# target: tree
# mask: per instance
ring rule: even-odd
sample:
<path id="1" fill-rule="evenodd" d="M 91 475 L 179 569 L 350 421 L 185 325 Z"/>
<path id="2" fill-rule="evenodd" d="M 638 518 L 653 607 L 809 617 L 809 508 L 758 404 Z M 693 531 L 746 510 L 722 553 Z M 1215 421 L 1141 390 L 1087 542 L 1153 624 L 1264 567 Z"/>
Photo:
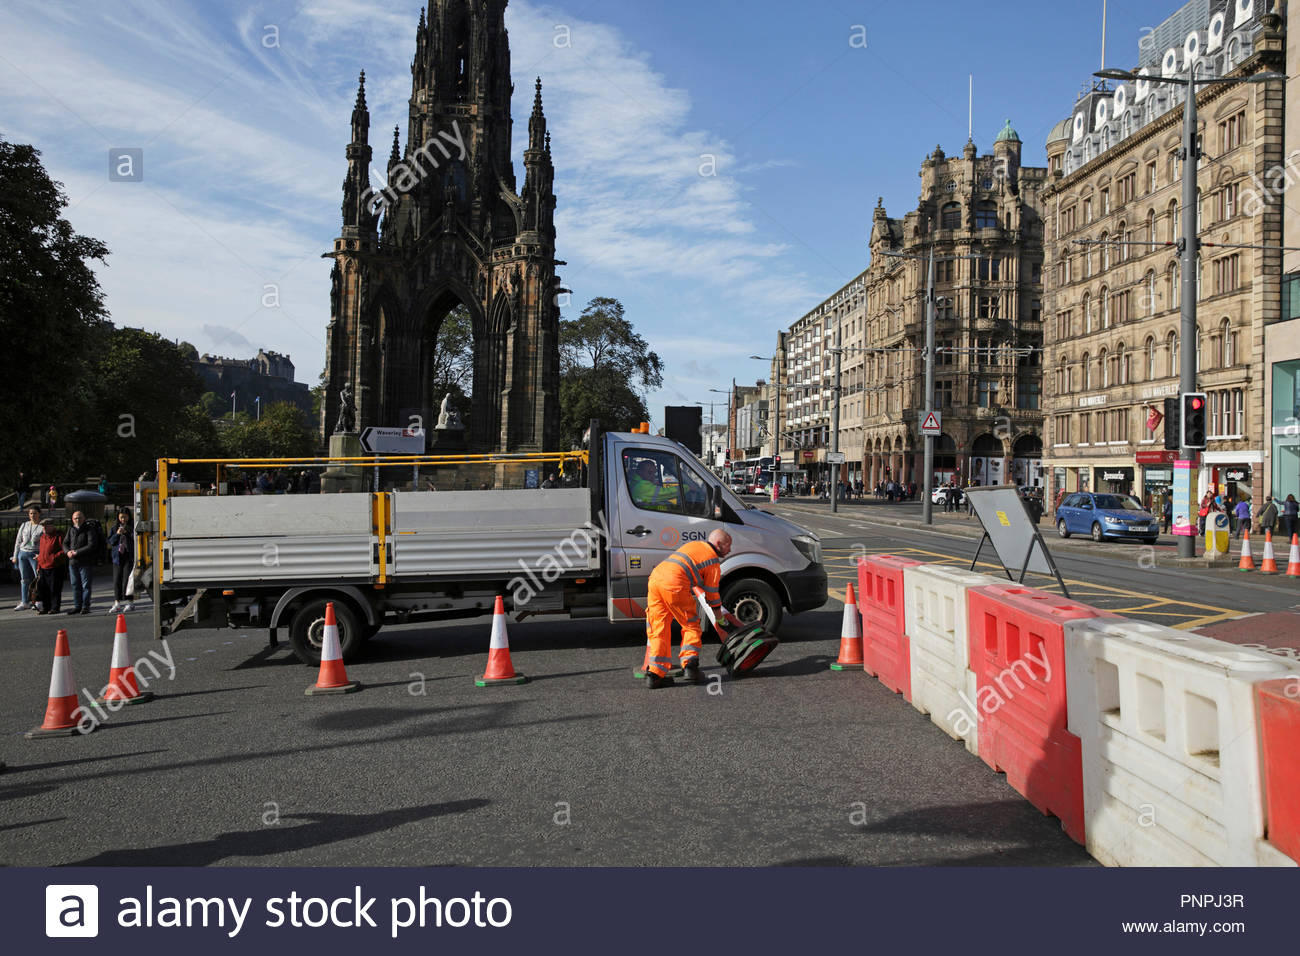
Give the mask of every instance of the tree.
<path id="1" fill-rule="evenodd" d="M 622 375 L 635 388 L 638 384 L 642 393 L 662 386 L 663 363 L 625 317 L 623 305 L 614 298 L 597 297 L 592 299 L 577 319 L 561 321 L 560 326 L 561 374 L 583 369 L 607 369 Z"/>
<path id="2" fill-rule="evenodd" d="M 90 261 L 104 262 L 109 250 L 101 241 L 77 234 L 61 213 L 68 203 L 61 184 L 49 178 L 34 147 L 0 140 L 0 341 L 4 342 L 6 366 L 11 372 L 0 385 L 0 421 L 4 422 L 6 440 L 0 444 L 0 481 L 7 485 L 21 468 L 30 479 L 45 480 L 68 476 L 68 466 L 84 439 L 80 429 L 93 394 L 89 360 L 108 325 L 101 291 Z"/>
<path id="3" fill-rule="evenodd" d="M 598 297 L 591 300 L 577 319 L 562 321 L 560 325 L 561 375 L 560 403 L 562 437 L 568 442 L 578 441 L 592 418 L 598 418 L 607 429 L 625 430 L 648 418 L 644 395 L 648 390 L 662 386 L 663 363 L 625 317 L 623 307 L 617 299 Z"/>
<path id="4" fill-rule="evenodd" d="M 232 458 L 301 458 L 315 456 L 320 442 L 319 434 L 300 407 L 288 402 L 276 402 L 263 410 L 260 420 L 243 420 L 224 430 L 221 436 L 226 456 Z"/>
<path id="5" fill-rule="evenodd" d="M 429 381 L 434 384 L 435 394 L 431 396 L 431 407 L 438 409 L 444 395 L 451 393 L 451 403 L 458 411 L 463 421 L 467 421 L 470 411 L 473 374 L 473 334 L 472 319 L 465 305 L 457 304 L 444 318 L 439 328 L 432 357 Z M 425 423 L 426 428 L 433 427 L 435 423 Z"/>

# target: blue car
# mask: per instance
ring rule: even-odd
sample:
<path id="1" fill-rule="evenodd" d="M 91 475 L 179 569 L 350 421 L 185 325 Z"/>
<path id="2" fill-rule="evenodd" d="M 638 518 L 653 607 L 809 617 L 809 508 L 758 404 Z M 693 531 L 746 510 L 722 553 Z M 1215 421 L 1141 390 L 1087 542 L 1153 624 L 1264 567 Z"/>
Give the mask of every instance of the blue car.
<path id="1" fill-rule="evenodd" d="M 1074 534 L 1089 534 L 1095 542 L 1110 538 L 1119 539 L 1138 539 L 1150 544 L 1156 543 L 1159 532 L 1159 522 L 1133 497 L 1125 494 L 1080 492 L 1068 495 L 1057 509 L 1057 529 L 1060 537 L 1067 538 Z"/>

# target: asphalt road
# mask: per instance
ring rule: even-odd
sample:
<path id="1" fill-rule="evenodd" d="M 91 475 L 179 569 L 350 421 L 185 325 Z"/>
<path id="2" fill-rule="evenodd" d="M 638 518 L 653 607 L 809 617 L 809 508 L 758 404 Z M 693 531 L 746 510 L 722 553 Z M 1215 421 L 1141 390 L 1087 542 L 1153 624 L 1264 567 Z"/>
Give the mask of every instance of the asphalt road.
<path id="1" fill-rule="evenodd" d="M 472 682 L 486 661 L 490 620 L 384 630 L 349 672 L 366 687 L 349 696 L 304 698 L 315 675 L 283 650 L 267 651 L 262 634 L 203 630 L 178 634 L 168 643 L 176 673 L 153 684 L 158 699 L 114 714 L 90 735 L 34 742 L 21 736 L 43 718 L 55 627 L 68 626 L 78 684 L 98 692 L 107 676 L 114 620 L 106 614 L 56 619 L 0 610 L 0 655 L 8 691 L 1 697 L 0 864 L 14 865 L 1090 865 L 1087 854 L 979 760 L 869 675 L 827 670 L 838 649 L 840 606 L 787 619 L 782 644 L 754 676 L 731 682 L 706 653 L 709 685 L 648 691 L 630 676 L 645 647 L 641 628 L 594 621 L 531 621 L 510 626 L 514 665 L 533 679 L 526 685 L 477 689 Z M 135 612 L 133 657 L 163 650 L 144 636 L 148 612 Z"/>

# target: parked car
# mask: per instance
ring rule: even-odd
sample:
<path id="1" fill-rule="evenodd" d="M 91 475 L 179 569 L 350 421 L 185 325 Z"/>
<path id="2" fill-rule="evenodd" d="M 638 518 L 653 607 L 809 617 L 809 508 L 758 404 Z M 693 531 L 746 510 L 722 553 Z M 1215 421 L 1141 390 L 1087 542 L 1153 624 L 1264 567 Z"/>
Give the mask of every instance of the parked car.
<path id="1" fill-rule="evenodd" d="M 1067 496 L 1056 510 L 1058 534 L 1064 539 L 1073 534 L 1089 534 L 1095 542 L 1108 538 L 1125 539 L 1139 539 L 1149 544 L 1155 544 L 1160 529 L 1158 519 L 1144 509 L 1136 499 L 1126 494 L 1078 492 Z"/>

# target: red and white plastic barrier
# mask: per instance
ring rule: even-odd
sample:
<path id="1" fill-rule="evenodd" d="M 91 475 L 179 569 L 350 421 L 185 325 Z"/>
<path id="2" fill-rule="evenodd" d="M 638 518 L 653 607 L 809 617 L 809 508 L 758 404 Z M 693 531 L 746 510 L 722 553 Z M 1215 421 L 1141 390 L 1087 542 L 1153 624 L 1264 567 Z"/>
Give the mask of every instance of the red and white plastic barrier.
<path id="1" fill-rule="evenodd" d="M 909 645 L 905 631 L 904 570 L 921 562 L 886 554 L 861 557 L 858 562 L 859 602 L 863 628 L 863 669 L 877 678 L 888 688 L 910 700 L 911 694 Z"/>

